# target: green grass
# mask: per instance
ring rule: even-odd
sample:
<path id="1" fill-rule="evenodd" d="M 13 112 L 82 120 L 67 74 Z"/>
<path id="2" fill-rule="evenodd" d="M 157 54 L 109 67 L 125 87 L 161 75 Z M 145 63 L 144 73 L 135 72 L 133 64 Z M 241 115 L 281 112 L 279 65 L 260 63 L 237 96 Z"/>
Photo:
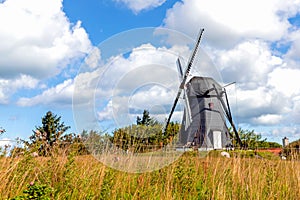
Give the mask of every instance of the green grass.
<path id="1" fill-rule="evenodd" d="M 194 152 L 186 153 L 173 163 L 159 170 L 145 173 L 128 173 L 109 168 L 91 156 L 57 156 L 46 158 L 34 158 L 29 155 L 17 158 L 0 158 L 0 199 L 8 199 L 24 195 L 23 191 L 27 189 L 30 182 L 34 182 L 39 185 L 47 186 L 51 192 L 48 195 L 50 199 L 163 199 L 251 199 L 255 200 L 260 199 L 299 199 L 300 193 L 300 166 L 298 161 L 282 161 L 268 157 L 268 159 L 257 159 L 248 153 L 242 152 L 230 152 L 234 156 L 230 158 L 219 157 L 219 152 L 215 151 L 204 157 Z"/>

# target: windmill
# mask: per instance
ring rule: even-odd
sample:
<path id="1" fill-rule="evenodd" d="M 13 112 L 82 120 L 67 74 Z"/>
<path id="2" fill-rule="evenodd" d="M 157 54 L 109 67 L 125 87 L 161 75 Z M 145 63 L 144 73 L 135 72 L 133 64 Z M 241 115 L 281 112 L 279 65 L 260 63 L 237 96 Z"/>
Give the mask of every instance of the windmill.
<path id="1" fill-rule="evenodd" d="M 239 136 L 233 121 L 225 87 L 216 82 L 213 78 L 209 77 L 193 76 L 188 82 L 187 80 L 200 44 L 200 42 L 204 29 L 201 29 L 197 38 L 195 46 L 188 61 L 185 71 L 183 71 L 179 57 L 177 60 L 177 66 L 179 75 L 181 82 L 175 99 L 164 128 L 163 133 L 166 133 L 166 131 L 179 99 L 182 95 L 184 102 L 184 112 L 182 120 L 182 124 L 179 137 L 180 143 L 188 147 L 196 147 L 202 149 L 221 149 L 227 147 L 232 146 L 232 139 L 235 139 L 238 144 L 242 147 L 242 143 Z M 229 132 L 226 123 L 226 119 L 230 124 L 234 132 L 235 136 Z"/>

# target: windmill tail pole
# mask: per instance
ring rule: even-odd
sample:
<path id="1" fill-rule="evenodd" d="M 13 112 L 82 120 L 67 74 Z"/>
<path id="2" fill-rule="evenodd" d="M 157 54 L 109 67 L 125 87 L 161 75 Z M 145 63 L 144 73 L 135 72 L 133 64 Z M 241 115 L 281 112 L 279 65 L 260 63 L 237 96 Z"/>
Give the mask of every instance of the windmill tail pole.
<path id="1" fill-rule="evenodd" d="M 236 139 L 237 141 L 240 146 L 240 148 L 243 148 L 243 144 L 240 138 L 237 130 L 232 120 L 231 122 L 230 122 L 236 137 Z"/>
<path id="2" fill-rule="evenodd" d="M 225 113 L 226 117 L 231 125 L 235 134 L 236 138 L 236 140 L 240 146 L 240 147 L 244 146 L 242 144 L 242 142 L 239 136 L 238 131 L 237 131 L 233 121 L 233 119 L 231 115 L 230 108 L 227 96 L 226 90 L 224 90 L 226 100 L 227 104 L 227 107 L 222 97 L 222 92 L 220 95 L 217 89 L 213 83 L 213 87 L 217 95 L 217 97 L 221 103 L 222 106 Z"/>
<path id="3" fill-rule="evenodd" d="M 226 102 L 228 110 L 227 112 L 228 112 L 230 122 L 236 137 L 236 139 L 241 148 L 243 148 L 243 145 L 238 133 L 238 132 L 233 121 L 233 119 L 231 114 L 230 105 L 229 107 L 229 102 L 227 94 L 225 87 L 229 85 L 236 83 L 234 82 L 229 84 L 225 86 L 224 85 L 224 90 L 225 94 Z"/>
<path id="4" fill-rule="evenodd" d="M 179 89 L 177 95 L 175 99 L 170 113 L 168 117 L 165 125 L 163 129 L 163 134 L 165 134 L 167 130 L 167 128 L 170 122 L 172 115 L 175 110 L 176 106 L 182 91 L 184 88 L 185 83 L 188 76 L 194 60 L 198 49 L 199 47 L 201 38 L 204 31 L 204 29 L 201 29 L 199 35 L 198 35 L 196 43 L 190 58 L 189 59 L 186 69 L 184 73 L 183 79 L 179 87 Z"/>

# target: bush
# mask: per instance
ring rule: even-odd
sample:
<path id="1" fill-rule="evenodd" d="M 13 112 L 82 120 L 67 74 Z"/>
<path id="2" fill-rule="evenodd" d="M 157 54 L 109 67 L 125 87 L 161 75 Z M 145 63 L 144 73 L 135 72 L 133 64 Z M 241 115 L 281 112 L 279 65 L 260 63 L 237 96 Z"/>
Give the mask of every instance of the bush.
<path id="1" fill-rule="evenodd" d="M 14 198 L 11 199 L 14 200 L 26 200 L 30 199 L 45 200 L 50 200 L 51 195 L 52 191 L 52 188 L 46 185 L 42 184 L 37 184 L 33 182 L 32 182 L 27 186 L 29 187 L 25 190 L 23 192 L 24 195 L 18 196 Z"/>

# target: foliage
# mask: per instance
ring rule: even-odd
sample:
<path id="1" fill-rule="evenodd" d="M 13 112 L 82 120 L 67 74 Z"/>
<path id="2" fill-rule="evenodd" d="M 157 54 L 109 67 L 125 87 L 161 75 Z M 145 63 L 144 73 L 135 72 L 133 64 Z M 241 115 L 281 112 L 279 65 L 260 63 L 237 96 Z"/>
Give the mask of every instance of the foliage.
<path id="1" fill-rule="evenodd" d="M 69 141 L 67 140 L 71 138 L 67 136 L 64 136 L 65 132 L 71 127 L 65 125 L 64 122 L 61 122 L 61 117 L 54 114 L 50 111 L 48 111 L 44 117 L 42 119 L 42 126 L 40 126 L 36 127 L 36 130 L 33 130 L 33 135 L 29 136 L 30 142 L 25 143 L 28 147 L 33 149 L 37 148 L 40 155 L 45 156 L 49 156 L 53 150 L 54 148 L 59 146 L 60 142 L 65 141 Z"/>
<path id="2" fill-rule="evenodd" d="M 135 152 L 140 152 L 145 150 L 144 146 L 153 146 L 162 147 L 163 143 L 163 139 L 161 127 L 160 125 L 151 126 L 137 125 L 133 125 L 118 129 L 113 132 L 113 136 L 110 141 L 118 147 L 124 149 L 122 150 L 127 150 L 129 149 L 134 151 Z"/>
<path id="3" fill-rule="evenodd" d="M 158 121 L 151 117 L 150 116 L 149 112 L 148 110 L 144 110 L 143 113 L 142 117 L 141 119 L 138 115 L 137 117 L 136 124 L 138 125 L 153 126 L 158 124 Z"/>
<path id="4" fill-rule="evenodd" d="M 53 154 L 66 155 L 70 154 L 81 155 L 86 155 L 90 153 L 91 147 L 101 144 L 103 147 L 104 140 L 108 141 L 109 135 L 103 135 L 103 133 L 92 130 L 88 132 L 84 129 L 81 134 L 69 133 L 68 134 L 64 133 L 70 126 L 65 126 L 63 122 L 60 122 L 61 117 L 58 117 L 52 113 L 51 114 L 48 112 L 42 121 L 44 126 L 37 127 L 32 136 L 30 136 L 29 141 L 24 140 L 20 140 L 21 144 L 25 144 L 25 147 L 15 146 L 10 152 L 12 157 L 17 157 L 22 155 L 26 152 L 34 153 L 38 152 L 40 156 L 53 156 Z M 50 131 L 48 127 L 52 127 Z M 44 119 L 49 118 L 51 119 Z"/>
<path id="5" fill-rule="evenodd" d="M 281 145 L 275 142 L 268 142 L 267 139 L 268 138 L 262 139 L 262 135 L 259 133 L 255 133 L 254 130 L 246 130 L 239 128 L 238 131 L 238 133 L 242 142 L 244 148 L 250 149 L 265 148 L 280 148 L 281 146 Z M 229 131 L 234 135 L 233 131 L 230 127 Z M 238 146 L 237 143 L 236 146 Z"/>
<path id="6" fill-rule="evenodd" d="M 176 137 L 181 126 L 177 123 L 172 122 L 169 125 L 167 130 L 165 134 L 162 133 L 162 125 L 157 123 L 158 124 L 151 125 L 145 126 L 147 125 L 133 125 L 122 128 L 117 129 L 113 132 L 113 136 L 110 139 L 113 144 L 120 148 L 124 150 L 131 150 L 135 152 L 141 152 L 148 151 L 154 149 L 160 149 L 164 146 L 172 143 L 177 139 Z"/>
<path id="7" fill-rule="evenodd" d="M 295 141 L 294 141 L 290 143 L 289 143 L 288 147 L 291 148 L 298 148 L 299 150 L 300 146 L 300 139 Z"/>
<path id="8" fill-rule="evenodd" d="M 50 200 L 51 198 L 52 187 L 51 189 L 49 186 L 42 184 L 37 184 L 33 182 L 31 182 L 28 186 L 28 188 L 23 191 L 23 195 L 12 198 L 12 200 Z"/>
<path id="9" fill-rule="evenodd" d="M 137 125 L 133 124 L 133 125 L 121 128 L 115 130 L 112 135 L 113 135 L 109 140 L 118 147 L 124 150 L 130 150 L 134 152 L 142 152 L 152 150 L 160 149 L 164 146 L 172 143 L 178 134 L 180 129 L 179 123 L 171 122 L 169 125 L 165 134 L 162 133 L 163 125 L 159 123 L 156 119 L 152 118 L 147 110 L 144 110 L 142 118 L 137 117 Z"/>
<path id="10" fill-rule="evenodd" d="M 71 153 L 75 153 L 77 155 L 85 155 L 89 153 L 83 141 L 82 135 L 76 135 L 75 133 L 71 133 L 69 134 L 65 134 L 61 137 L 60 141 L 59 148 L 66 151 L 65 153 L 67 154 Z"/>
<path id="11" fill-rule="evenodd" d="M 295 159 L 299 160 L 300 158 L 300 139 L 295 141 L 294 141 L 289 144 L 289 145 L 285 147 L 283 151 L 283 155 L 288 157 L 288 159 Z"/>
<path id="12" fill-rule="evenodd" d="M 97 154 L 105 150 L 109 144 L 110 140 L 111 140 L 111 136 L 110 136 L 106 133 L 104 133 L 100 131 L 90 130 L 89 132 L 85 130 L 81 133 L 80 138 L 81 136 L 81 144 L 84 145 L 84 148 L 79 151 L 81 155 L 88 154 L 90 153 Z"/>

